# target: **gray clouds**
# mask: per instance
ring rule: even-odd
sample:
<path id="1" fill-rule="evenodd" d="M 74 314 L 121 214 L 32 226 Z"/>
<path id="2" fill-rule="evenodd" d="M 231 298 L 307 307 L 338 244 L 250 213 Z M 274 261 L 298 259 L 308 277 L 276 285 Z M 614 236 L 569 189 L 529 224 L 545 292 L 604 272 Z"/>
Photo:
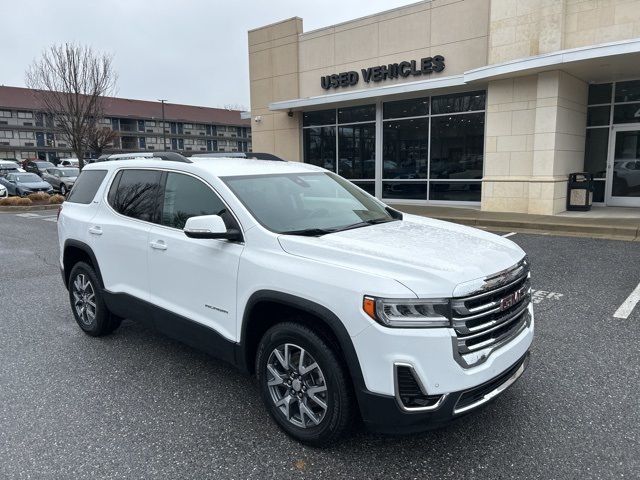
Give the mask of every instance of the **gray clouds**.
<path id="1" fill-rule="evenodd" d="M 85 0 L 23 0 L 16 2 L 2 1 L 3 41 L 0 45 L 0 85 L 24 86 L 24 73 L 28 65 L 50 44 L 70 41 L 87 44 L 98 50 L 112 53 L 119 76 L 117 96 L 150 100 L 165 98 L 171 102 L 211 106 L 234 104 L 249 105 L 247 30 L 295 16 L 302 17 L 307 31 L 411 3 L 411 0 L 267 0 L 113 0 L 107 1 Z"/>

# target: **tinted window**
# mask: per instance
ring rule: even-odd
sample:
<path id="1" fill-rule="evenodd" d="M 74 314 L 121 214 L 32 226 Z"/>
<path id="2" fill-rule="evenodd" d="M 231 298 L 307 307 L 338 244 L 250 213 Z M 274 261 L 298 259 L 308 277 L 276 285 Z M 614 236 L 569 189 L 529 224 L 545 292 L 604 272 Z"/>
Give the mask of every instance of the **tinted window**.
<path id="1" fill-rule="evenodd" d="M 82 172 L 76 181 L 72 190 L 67 200 L 69 202 L 85 204 L 91 203 L 95 196 L 106 175 L 107 171 L 103 170 L 87 170 Z"/>
<path id="2" fill-rule="evenodd" d="M 201 181 L 191 176 L 173 173 L 168 173 L 165 189 L 161 224 L 172 228 L 183 229 L 188 218 L 203 215 L 222 215 L 226 210 L 225 205 L 211 189 Z"/>
<path id="3" fill-rule="evenodd" d="M 609 125 L 610 119 L 610 105 L 603 106 L 589 107 L 587 111 L 587 126 L 598 126 Z"/>
<path id="4" fill-rule="evenodd" d="M 625 82 L 620 82 L 616 83 L 615 90 L 615 102 L 625 102 L 640 101 L 640 81 L 629 81 Z"/>
<path id="5" fill-rule="evenodd" d="M 322 167 L 329 170 L 335 171 L 336 167 L 336 127 L 315 127 L 313 128 L 307 128 L 303 129 L 303 142 L 305 162 Z"/>
<path id="6" fill-rule="evenodd" d="M 336 124 L 336 110 L 331 110 L 327 110 L 307 112 L 303 112 L 303 126 L 317 125 L 321 125 Z"/>
<path id="7" fill-rule="evenodd" d="M 484 130 L 484 113 L 476 114 L 443 116 L 432 118 L 430 170 L 430 179 L 477 179 L 482 178 L 483 170 Z"/>
<path id="8" fill-rule="evenodd" d="M 385 119 L 392 118 L 396 118 L 420 116 L 426 116 L 429 112 L 429 97 L 420 98 L 383 103 L 383 116 Z"/>
<path id="9" fill-rule="evenodd" d="M 485 92 L 481 91 L 474 92 L 455 94 L 451 95 L 437 96 L 432 97 L 432 114 L 438 114 L 469 111 L 480 110 L 484 110 L 485 106 Z"/>
<path id="10" fill-rule="evenodd" d="M 376 105 L 366 105 L 364 106 L 358 106 L 338 109 L 338 123 L 346 123 L 370 121 L 375 121 L 376 113 Z"/>
<path id="11" fill-rule="evenodd" d="M 153 221 L 155 217 L 155 213 L 156 201 L 159 193 L 161 172 L 150 170 L 138 170 L 132 169 L 120 171 L 112 184 L 108 197 L 109 204 L 120 214 L 133 218 L 145 221 Z M 79 178 L 82 178 L 83 172 Z M 72 193 L 76 188 L 75 186 Z"/>
<path id="12" fill-rule="evenodd" d="M 593 84 L 589 86 L 588 101 L 589 105 L 598 104 L 602 104 L 611 103 L 611 92 L 612 84 L 608 83 L 609 84 Z"/>
<path id="13" fill-rule="evenodd" d="M 354 179 L 371 179 L 375 178 L 375 124 L 367 124 L 365 125 L 359 125 L 343 126 L 339 127 L 339 162 L 338 173 L 345 178 Z"/>

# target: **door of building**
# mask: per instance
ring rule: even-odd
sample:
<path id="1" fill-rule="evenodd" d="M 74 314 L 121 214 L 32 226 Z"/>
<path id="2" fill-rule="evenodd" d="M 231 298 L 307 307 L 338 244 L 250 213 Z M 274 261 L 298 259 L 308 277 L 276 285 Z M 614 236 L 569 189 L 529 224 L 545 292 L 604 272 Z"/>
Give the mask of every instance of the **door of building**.
<path id="1" fill-rule="evenodd" d="M 606 204 L 612 206 L 640 207 L 640 125 L 627 125 L 623 126 L 613 126 L 607 165 Z"/>

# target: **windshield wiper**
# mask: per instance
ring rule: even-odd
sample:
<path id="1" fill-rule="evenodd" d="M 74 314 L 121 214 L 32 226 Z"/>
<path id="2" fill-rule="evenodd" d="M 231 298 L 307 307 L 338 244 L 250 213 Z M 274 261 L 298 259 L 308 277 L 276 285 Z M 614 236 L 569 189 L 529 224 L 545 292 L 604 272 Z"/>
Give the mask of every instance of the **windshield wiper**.
<path id="1" fill-rule="evenodd" d="M 343 231 L 362 227 L 372 225 L 397 221 L 397 219 L 389 218 L 379 218 L 377 219 L 372 219 L 359 222 L 336 229 L 333 231 Z"/>
<path id="2" fill-rule="evenodd" d="M 335 232 L 337 230 L 333 229 L 311 228 L 306 229 L 296 230 L 281 232 L 279 234 L 287 235 L 310 236 L 319 236 Z"/>

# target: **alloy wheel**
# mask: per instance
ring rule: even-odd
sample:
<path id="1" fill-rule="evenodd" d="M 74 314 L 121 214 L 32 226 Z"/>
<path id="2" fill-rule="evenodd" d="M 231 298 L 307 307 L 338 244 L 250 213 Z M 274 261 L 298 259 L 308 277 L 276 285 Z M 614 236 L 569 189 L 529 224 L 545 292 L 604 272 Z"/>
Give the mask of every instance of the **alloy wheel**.
<path id="1" fill-rule="evenodd" d="M 323 372 L 312 355 L 303 348 L 295 344 L 287 343 L 277 347 L 271 352 L 267 364 L 267 382 L 269 391 L 274 404 L 289 422 L 301 428 L 307 428 L 319 425 L 326 415 L 328 404 L 328 394 L 326 381 Z"/>
<path id="2" fill-rule="evenodd" d="M 77 275 L 73 283 L 73 291 L 74 307 L 78 317 L 83 324 L 90 326 L 95 319 L 96 315 L 95 291 L 91 282 L 86 275 L 81 273 Z"/>

